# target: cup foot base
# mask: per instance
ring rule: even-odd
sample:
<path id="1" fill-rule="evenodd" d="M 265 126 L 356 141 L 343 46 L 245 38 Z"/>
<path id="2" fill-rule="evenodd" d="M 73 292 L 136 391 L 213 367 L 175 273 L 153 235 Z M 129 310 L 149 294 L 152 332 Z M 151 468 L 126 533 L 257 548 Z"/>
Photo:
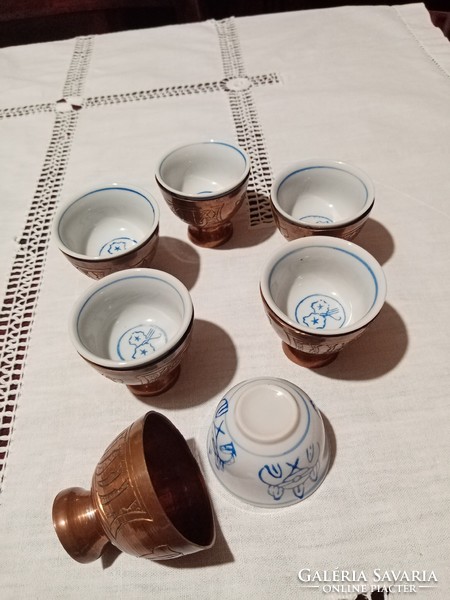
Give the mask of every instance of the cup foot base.
<path id="1" fill-rule="evenodd" d="M 165 374 L 152 383 L 133 385 L 127 385 L 127 388 L 137 397 L 149 397 L 156 396 L 163 393 L 169 389 L 174 385 L 178 378 L 181 369 L 179 364 L 175 369 Z"/>
<path id="2" fill-rule="evenodd" d="M 303 352 L 290 346 L 284 342 L 282 342 L 283 351 L 290 360 L 299 365 L 308 368 L 319 368 L 329 364 L 335 360 L 339 353 L 339 352 L 323 354 L 311 354 Z"/>
<path id="3" fill-rule="evenodd" d="M 75 560 L 81 563 L 87 563 L 97 560 L 103 553 L 110 542 L 103 530 L 90 492 L 81 488 L 73 488 L 64 489 L 56 497 L 53 504 L 52 513 L 54 527 L 61 544 L 69 555 Z"/>
<path id="4" fill-rule="evenodd" d="M 227 242 L 231 238 L 233 231 L 233 227 L 231 222 L 225 222 L 213 228 L 201 228 L 190 225 L 188 228 L 188 235 L 190 240 L 195 244 L 202 247 L 212 248 L 217 247 Z"/>

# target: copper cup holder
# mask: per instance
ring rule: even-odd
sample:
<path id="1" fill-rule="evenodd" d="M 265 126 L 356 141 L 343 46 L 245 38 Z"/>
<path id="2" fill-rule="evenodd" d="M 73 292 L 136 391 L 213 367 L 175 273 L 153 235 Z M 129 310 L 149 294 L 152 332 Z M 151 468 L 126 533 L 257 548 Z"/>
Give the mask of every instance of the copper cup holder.
<path id="1" fill-rule="evenodd" d="M 207 489 L 199 467 L 182 435 L 170 421 L 158 412 L 151 411 L 135 422 L 116 437 L 101 458 L 95 470 L 90 491 L 75 487 L 63 490 L 56 496 L 53 506 L 53 523 L 60 542 L 71 557 L 81 563 L 93 562 L 102 555 L 108 544 L 112 544 L 122 551 L 138 557 L 154 560 L 165 560 L 204 550 L 212 546 L 215 538 L 215 528 L 212 507 Z"/>

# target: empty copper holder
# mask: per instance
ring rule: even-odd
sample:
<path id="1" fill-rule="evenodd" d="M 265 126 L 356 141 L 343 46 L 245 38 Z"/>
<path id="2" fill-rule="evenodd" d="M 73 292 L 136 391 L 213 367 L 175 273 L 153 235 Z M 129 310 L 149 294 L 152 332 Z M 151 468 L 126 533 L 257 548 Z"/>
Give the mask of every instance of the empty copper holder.
<path id="1" fill-rule="evenodd" d="M 151 411 L 135 422 L 118 436 L 107 449 L 100 460 L 93 475 L 91 491 L 76 487 L 63 490 L 56 496 L 53 506 L 53 523 L 60 542 L 72 558 L 81 563 L 87 563 L 98 559 L 110 543 L 122 551 L 134 556 L 157 560 L 166 560 L 207 549 L 213 545 L 215 537 L 214 519 L 210 500 L 201 471 L 182 435 L 168 419 L 159 413 Z"/>

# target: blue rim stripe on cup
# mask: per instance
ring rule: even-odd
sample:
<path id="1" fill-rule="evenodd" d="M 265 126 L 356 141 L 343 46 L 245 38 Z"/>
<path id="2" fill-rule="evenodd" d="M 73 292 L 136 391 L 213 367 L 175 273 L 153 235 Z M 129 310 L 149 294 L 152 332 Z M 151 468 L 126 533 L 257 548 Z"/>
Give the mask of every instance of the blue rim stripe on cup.
<path id="1" fill-rule="evenodd" d="M 240 154 L 241 156 L 244 160 L 245 166 L 247 166 L 247 159 L 246 155 L 242 152 L 240 148 L 237 147 L 225 142 L 215 141 L 210 141 L 208 142 L 202 142 L 205 143 L 210 143 L 214 144 L 221 145 L 231 148 Z"/>
<path id="2" fill-rule="evenodd" d="M 173 148 L 169 151 L 161 158 L 154 175 L 159 186 L 168 193 L 186 200 L 211 199 L 216 200 L 223 196 L 231 194 L 243 185 L 248 180 L 250 173 L 250 158 L 244 150 L 230 143 L 211 139 L 209 140 L 187 143 Z M 208 193 L 204 190 L 193 193 L 187 193 L 168 184 L 162 173 L 168 160 L 176 154 L 188 148 L 196 146 L 204 146 L 207 145 L 223 146 L 232 150 L 239 155 L 243 160 L 243 168 L 239 178 L 235 180 L 231 186 L 226 186 L 218 190 L 212 191 Z"/>
<path id="3" fill-rule="evenodd" d="M 110 191 L 121 191 L 130 192 L 139 196 L 146 200 L 150 206 L 152 210 L 153 214 L 153 218 L 155 218 L 155 209 L 153 204 L 148 197 L 143 194 L 137 190 L 129 188 L 123 187 L 117 187 L 114 186 L 110 187 L 105 187 L 96 189 L 89 192 L 77 198 L 67 206 L 61 215 L 59 219 L 58 228 L 58 234 L 61 239 L 61 233 L 60 229 L 61 227 L 62 221 L 68 210 L 75 206 L 78 202 L 90 196 L 101 192 Z"/>
<path id="4" fill-rule="evenodd" d="M 244 161 L 244 165 L 246 169 L 248 163 L 247 156 L 243 153 L 241 149 L 228 143 L 224 142 L 211 140 L 211 141 L 198 142 L 193 144 L 187 144 L 174 149 L 168 154 L 164 158 L 160 165 L 159 170 L 160 171 L 162 170 L 163 166 L 167 159 L 171 157 L 174 153 L 179 151 L 192 145 L 203 145 L 210 144 L 221 145 L 230 148 L 240 154 Z"/>
<path id="5" fill-rule="evenodd" d="M 343 172 L 352 176 L 360 182 L 363 186 L 365 191 L 366 197 L 363 203 L 366 203 L 368 199 L 368 189 L 364 181 L 359 177 L 353 173 L 348 170 L 341 168 L 333 166 L 323 165 L 319 165 L 315 166 L 311 166 L 302 168 L 294 171 L 288 174 L 279 184 L 276 191 L 278 196 L 280 189 L 289 178 L 295 175 L 304 171 L 315 169 L 330 169 Z"/>
<path id="6" fill-rule="evenodd" d="M 118 283 L 121 283 L 127 280 L 136 279 L 145 279 L 159 281 L 171 287 L 178 295 L 182 303 L 184 309 L 186 310 L 186 305 L 184 300 L 178 289 L 167 280 L 155 276 L 147 275 L 131 275 L 120 278 L 118 278 L 113 281 L 107 283 L 94 291 L 83 303 L 78 312 L 76 322 L 76 333 L 81 345 L 89 352 L 91 351 L 81 341 L 81 337 L 79 329 L 80 320 L 83 312 L 87 304 L 99 293 L 103 291 L 107 288 Z M 114 361 L 114 359 L 108 359 L 110 362 L 119 364 L 118 361 Z M 120 363 L 127 362 L 129 361 L 120 361 Z M 154 356 L 151 360 L 155 360 Z M 164 355 L 163 351 L 162 355 Z"/>
<path id="7" fill-rule="evenodd" d="M 276 330 L 281 327 L 283 334 L 279 332 L 279 336 L 285 341 L 286 327 L 288 328 L 287 334 L 306 336 L 307 342 L 319 347 L 322 343 L 322 338 L 329 338 L 346 342 L 348 337 L 365 329 L 379 314 L 385 302 L 387 291 L 387 283 L 382 267 L 368 251 L 352 242 L 329 236 L 322 235 L 299 239 L 289 242 L 286 248 L 282 248 L 273 254 L 265 264 L 260 279 L 260 291 L 265 310 L 273 326 Z M 365 308 L 363 315 L 355 315 L 354 320 L 338 329 L 328 329 L 324 332 L 305 327 L 295 321 L 279 303 L 275 301 L 274 272 L 284 259 L 291 257 L 286 263 L 291 265 L 302 261 L 301 256 L 294 256 L 302 250 L 306 250 L 306 257 L 315 248 L 319 248 L 322 252 L 327 249 L 334 251 L 339 250 L 350 257 L 350 265 L 355 257 L 360 265 L 357 265 L 360 274 L 364 273 L 369 284 L 364 283 L 366 307 L 372 297 L 371 307 Z M 371 291 L 370 285 L 374 286 Z M 326 290 L 316 290 L 322 292 Z"/>
<path id="8" fill-rule="evenodd" d="M 62 235 L 62 231 L 66 214 L 78 203 L 88 197 L 103 192 L 119 191 L 133 194 L 145 200 L 150 207 L 152 212 L 152 223 L 145 236 L 130 247 L 120 253 L 120 257 L 125 256 L 137 251 L 143 247 L 158 235 L 159 227 L 159 207 L 156 201 L 151 194 L 145 191 L 123 185 L 116 185 L 112 184 L 89 190 L 82 195 L 76 197 L 66 205 L 61 206 L 57 214 L 53 225 L 53 229 L 59 249 L 68 257 L 91 263 L 97 263 L 107 261 L 115 261 L 118 255 L 111 256 L 88 254 L 76 251 L 67 245 Z"/>
<path id="9" fill-rule="evenodd" d="M 77 323 L 77 332 L 79 335 L 79 330 L 78 328 L 81 315 L 84 309 L 93 297 L 105 289 L 117 283 L 125 281 L 129 279 L 149 279 L 163 282 L 172 288 L 179 296 L 182 302 L 183 306 L 185 306 L 184 300 L 180 293 L 178 289 L 169 282 L 164 279 L 159 278 L 154 276 L 144 275 L 130 275 L 113 281 L 108 283 L 97 289 L 87 298 L 78 312 Z"/>
<path id="10" fill-rule="evenodd" d="M 303 248 L 298 248 L 284 255 L 273 265 L 268 278 L 268 283 L 269 291 L 271 291 L 271 282 L 273 274 L 275 270 L 281 262 L 290 256 L 297 253 L 317 248 L 323 248 L 340 251 L 341 252 L 348 255 L 357 260 L 368 270 L 373 280 L 375 288 L 375 295 L 372 304 L 368 310 L 369 312 L 375 304 L 378 297 L 378 292 L 379 288 L 378 283 L 378 279 L 369 264 L 360 257 L 352 252 L 335 246 L 319 245 L 314 245 L 312 246 L 307 246 Z M 328 336 L 331 332 L 327 332 Z"/>

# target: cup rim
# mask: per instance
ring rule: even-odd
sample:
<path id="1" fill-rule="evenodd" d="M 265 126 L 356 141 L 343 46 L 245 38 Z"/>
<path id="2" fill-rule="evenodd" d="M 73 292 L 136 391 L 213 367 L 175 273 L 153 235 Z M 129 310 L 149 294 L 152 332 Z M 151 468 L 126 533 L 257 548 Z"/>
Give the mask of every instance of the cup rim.
<path id="1" fill-rule="evenodd" d="M 306 229 L 326 231 L 349 225 L 359 220 L 369 214 L 373 207 L 375 200 L 375 190 L 373 182 L 366 172 L 352 164 L 343 161 L 332 159 L 311 158 L 292 163 L 277 174 L 273 181 L 270 192 L 270 199 L 273 206 L 286 220 L 293 224 Z M 278 193 L 280 188 L 289 177 L 298 173 L 313 168 L 329 168 L 347 172 L 356 177 L 362 184 L 366 191 L 366 199 L 362 208 L 348 218 L 342 219 L 329 223 L 320 223 L 314 224 L 294 218 L 282 208 L 278 201 Z"/>
<path id="2" fill-rule="evenodd" d="M 192 452 L 185 437 L 175 424 L 166 416 L 155 410 L 150 410 L 139 419 L 131 424 L 130 429 L 135 427 L 141 443 L 139 447 L 140 475 L 144 480 L 147 488 L 153 490 L 152 498 L 161 511 L 159 517 L 167 523 L 167 527 L 190 548 L 200 550 L 211 547 L 216 537 L 214 516 L 210 493 L 205 478 L 198 461 Z M 169 513 L 162 500 L 155 482 L 155 478 L 147 462 L 144 446 L 145 441 L 144 437 L 149 420 L 156 420 L 171 430 L 172 434 L 177 437 L 182 446 L 185 459 L 191 466 L 191 474 L 194 473 L 202 493 L 201 504 L 208 511 L 203 515 L 208 521 L 208 539 L 202 543 L 187 536 L 185 531 L 181 529 Z M 151 513 L 151 505 L 144 497 L 144 504 Z"/>
<path id="3" fill-rule="evenodd" d="M 260 290 L 263 299 L 272 312 L 284 323 L 292 329 L 313 337 L 333 337 L 337 338 L 354 332 L 368 325 L 379 313 L 385 302 L 387 290 L 386 278 L 383 269 L 376 259 L 367 251 L 353 242 L 330 236 L 322 236 L 318 235 L 301 238 L 289 242 L 274 253 L 264 265 L 260 278 Z M 292 319 L 280 309 L 273 299 L 270 290 L 271 275 L 279 262 L 297 251 L 306 249 L 309 247 L 325 247 L 341 251 L 351 255 L 365 266 L 373 277 L 376 289 L 376 296 L 372 305 L 363 318 L 349 325 L 345 325 L 339 329 L 332 329 L 318 332 L 300 324 Z"/>
<path id="4" fill-rule="evenodd" d="M 213 200 L 228 194 L 243 184 L 249 176 L 250 170 L 250 158 L 248 154 L 243 148 L 238 145 L 225 140 L 209 139 L 209 140 L 189 142 L 181 145 L 174 146 L 166 152 L 158 162 L 155 173 L 155 178 L 159 186 L 171 194 L 187 200 L 205 200 L 203 201 Z M 204 144 L 213 144 L 226 146 L 231 148 L 241 154 L 245 161 L 245 168 L 239 179 L 234 180 L 232 184 L 221 189 L 215 193 L 209 195 L 186 193 L 171 187 L 164 180 L 161 175 L 161 169 L 165 160 L 174 153 L 190 146 L 198 146 Z"/>
<path id="5" fill-rule="evenodd" d="M 194 310 L 191 296 L 184 284 L 171 274 L 156 269 L 144 268 L 135 268 L 119 271 L 109 275 L 91 285 L 78 299 L 72 309 L 69 321 L 69 335 L 74 346 L 78 353 L 90 363 L 110 369 L 120 370 L 133 369 L 158 362 L 175 350 L 186 334 L 193 321 L 194 315 Z M 169 343 L 148 357 L 132 360 L 115 360 L 101 357 L 94 354 L 82 343 L 78 333 L 78 322 L 83 309 L 92 297 L 103 289 L 119 281 L 136 277 L 144 277 L 161 280 L 171 285 L 180 296 L 185 308 L 185 313 L 176 335 L 171 339 Z"/>
<path id="6" fill-rule="evenodd" d="M 160 211 L 158 203 L 151 193 L 141 187 L 122 182 L 114 182 L 108 183 L 100 184 L 86 188 L 79 193 L 71 196 L 69 200 L 59 207 L 54 218 L 53 229 L 53 235 L 61 252 L 73 258 L 92 263 L 103 262 L 111 262 L 135 252 L 142 247 L 158 232 L 160 219 Z M 109 189 L 128 191 L 139 195 L 146 200 L 152 209 L 154 214 L 154 222 L 148 234 L 137 244 L 115 256 L 92 256 L 74 251 L 65 244 L 62 239 L 60 233 L 60 226 L 65 213 L 79 201 L 94 193 L 110 190 Z"/>

